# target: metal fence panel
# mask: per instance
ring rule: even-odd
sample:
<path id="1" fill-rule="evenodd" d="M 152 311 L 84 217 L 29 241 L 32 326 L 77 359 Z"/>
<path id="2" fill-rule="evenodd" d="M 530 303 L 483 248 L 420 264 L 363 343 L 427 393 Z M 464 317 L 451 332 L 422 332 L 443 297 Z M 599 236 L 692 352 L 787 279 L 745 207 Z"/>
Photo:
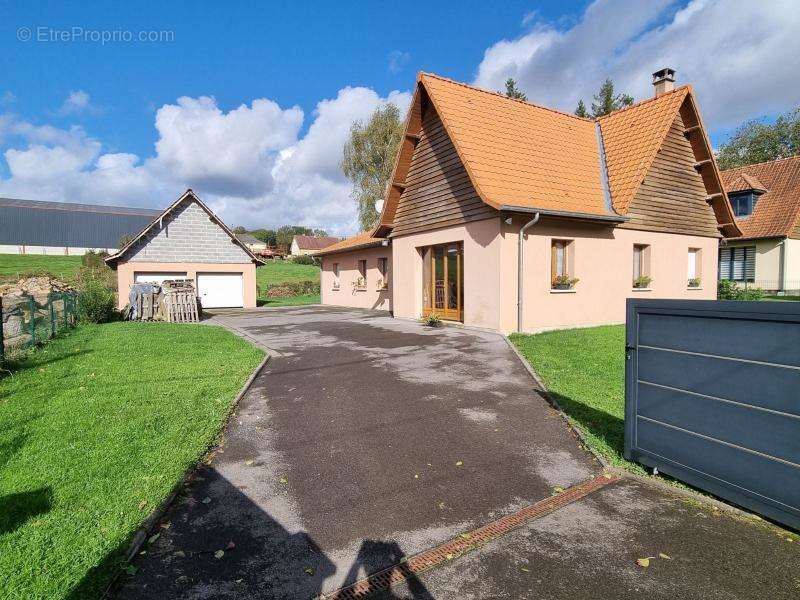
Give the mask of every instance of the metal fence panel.
<path id="1" fill-rule="evenodd" d="M 800 528 L 800 303 L 651 300 L 631 300 L 627 301 L 625 457 L 649 466 L 793 527 Z"/>
<path id="2" fill-rule="evenodd" d="M 45 297 L 23 296 L 7 296 L 0 298 L 0 360 L 5 359 L 10 352 L 23 350 L 52 338 L 66 328 L 73 327 L 77 321 L 77 295 L 73 293 L 52 292 Z"/>

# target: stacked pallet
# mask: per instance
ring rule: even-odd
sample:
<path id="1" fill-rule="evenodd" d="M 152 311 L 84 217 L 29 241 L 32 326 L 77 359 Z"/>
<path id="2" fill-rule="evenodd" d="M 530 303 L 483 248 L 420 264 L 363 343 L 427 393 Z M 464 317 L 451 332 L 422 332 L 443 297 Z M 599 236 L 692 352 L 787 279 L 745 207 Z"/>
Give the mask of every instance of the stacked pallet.
<path id="1" fill-rule="evenodd" d="M 199 321 L 199 308 L 192 280 L 166 280 L 161 283 L 162 292 L 158 308 L 158 318 L 164 321 L 182 323 Z"/>

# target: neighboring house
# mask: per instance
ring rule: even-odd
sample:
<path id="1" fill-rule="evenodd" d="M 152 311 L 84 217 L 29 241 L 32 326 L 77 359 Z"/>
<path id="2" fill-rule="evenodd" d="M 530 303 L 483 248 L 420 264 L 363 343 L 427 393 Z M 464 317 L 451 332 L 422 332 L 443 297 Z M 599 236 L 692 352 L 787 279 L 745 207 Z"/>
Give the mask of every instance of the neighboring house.
<path id="1" fill-rule="evenodd" d="M 733 209 L 742 237 L 723 240 L 719 252 L 719 277 L 758 287 L 775 292 L 800 293 L 800 156 L 751 165 L 721 172 L 721 176 Z"/>
<path id="2" fill-rule="evenodd" d="M 322 257 L 322 299 L 325 304 L 389 309 L 396 317 L 416 318 L 435 313 L 447 319 L 506 332 L 514 330 L 527 331 L 625 322 L 625 298 L 715 299 L 720 231 L 734 237 L 738 232 L 690 85 L 673 89 L 674 71 L 664 70 L 654 74 L 656 97 L 592 121 L 427 74 L 420 74 L 378 227 L 316 253 Z"/>
<path id="3" fill-rule="evenodd" d="M 238 240 L 244 244 L 255 254 L 259 254 L 263 253 L 268 249 L 268 245 L 251 234 L 247 233 L 236 233 L 235 235 Z"/>
<path id="4" fill-rule="evenodd" d="M 315 236 L 295 235 L 292 241 L 289 253 L 293 256 L 312 254 L 340 241 L 340 238 L 327 236 Z"/>
<path id="5" fill-rule="evenodd" d="M 0 253 L 15 254 L 81 255 L 91 250 L 115 252 L 122 237 L 131 237 L 160 213 L 156 210 L 95 205 L 0 198 Z"/>
<path id="6" fill-rule="evenodd" d="M 256 307 L 256 267 L 263 264 L 191 190 L 187 190 L 179 199 L 162 212 L 119 251 L 106 259 L 106 263 L 117 271 L 120 309 L 126 305 L 131 285 L 136 282 L 158 282 L 168 279 L 192 279 L 203 308 L 232 307 Z"/>

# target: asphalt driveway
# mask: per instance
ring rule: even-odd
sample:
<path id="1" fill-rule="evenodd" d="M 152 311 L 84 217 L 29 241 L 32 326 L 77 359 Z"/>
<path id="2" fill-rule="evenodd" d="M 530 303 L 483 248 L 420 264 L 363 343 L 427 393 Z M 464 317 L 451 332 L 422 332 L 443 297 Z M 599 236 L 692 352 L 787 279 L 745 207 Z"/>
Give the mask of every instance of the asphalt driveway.
<path id="1" fill-rule="evenodd" d="M 534 390 L 530 376 L 498 334 L 453 328 L 430 329 L 373 312 L 310 307 L 215 318 L 270 349 L 273 356 L 241 403 L 226 432 L 223 447 L 167 515 L 168 527 L 137 562 L 138 573 L 122 589 L 122 597 L 199 598 L 219 597 L 306 598 L 341 585 L 520 508 L 593 476 L 600 467 L 580 446 L 561 418 Z"/>
<path id="2" fill-rule="evenodd" d="M 530 377 L 502 337 L 492 333 L 453 328 L 433 330 L 373 312 L 319 307 L 299 307 L 277 311 L 236 312 L 214 319 L 269 349 L 273 357 L 240 404 L 226 431 L 222 449 L 197 472 L 160 523 L 118 591 L 119 598 L 310 598 L 336 589 L 506 515 L 597 475 L 601 467 L 584 451 L 558 414 L 539 396 Z M 376 596 L 384 599 L 553 598 L 797 598 L 800 593 L 800 542 L 778 530 L 714 511 L 676 493 L 631 480 L 621 480 L 512 531 Z M 649 566 L 637 565 L 637 559 L 650 557 Z"/>

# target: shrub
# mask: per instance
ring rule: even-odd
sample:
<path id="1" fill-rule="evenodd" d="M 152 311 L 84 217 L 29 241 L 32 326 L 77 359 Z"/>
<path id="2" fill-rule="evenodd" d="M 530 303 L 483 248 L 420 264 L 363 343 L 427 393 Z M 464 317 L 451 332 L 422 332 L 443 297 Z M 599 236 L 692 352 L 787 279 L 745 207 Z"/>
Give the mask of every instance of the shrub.
<path id="1" fill-rule="evenodd" d="M 291 261 L 296 264 L 303 265 L 315 265 L 319 266 L 321 262 L 319 258 L 313 256 L 307 255 L 299 255 L 291 257 Z"/>
<path id="2" fill-rule="evenodd" d="M 633 288 L 648 288 L 652 281 L 651 277 L 647 275 L 642 275 L 633 280 Z"/>
<path id="3" fill-rule="evenodd" d="M 266 288 L 266 297 L 270 298 L 281 297 L 286 297 L 306 295 L 314 295 L 320 293 L 320 283 L 315 281 L 307 280 L 305 281 L 280 283 L 271 285 Z"/>
<path id="4" fill-rule="evenodd" d="M 762 300 L 764 296 L 764 292 L 761 288 L 755 287 L 747 287 L 743 288 L 739 286 L 737 282 L 728 280 L 720 280 L 718 283 L 718 300 L 749 301 L 757 301 Z"/>
<path id="5" fill-rule="evenodd" d="M 572 289 L 576 285 L 579 280 L 578 278 L 571 278 L 565 275 L 561 275 L 554 278 L 552 284 L 552 289 Z"/>
<path id="6" fill-rule="evenodd" d="M 116 301 L 114 292 L 109 288 L 103 274 L 98 270 L 82 269 L 78 287 L 78 298 L 77 307 L 79 320 L 84 323 L 103 323 L 113 320 L 117 314 L 115 308 Z"/>
<path id="7" fill-rule="evenodd" d="M 97 252 L 90 250 L 81 257 L 81 263 L 83 267 L 87 267 L 97 269 L 108 268 L 104 261 L 109 255 L 107 252 L 99 251 Z"/>

